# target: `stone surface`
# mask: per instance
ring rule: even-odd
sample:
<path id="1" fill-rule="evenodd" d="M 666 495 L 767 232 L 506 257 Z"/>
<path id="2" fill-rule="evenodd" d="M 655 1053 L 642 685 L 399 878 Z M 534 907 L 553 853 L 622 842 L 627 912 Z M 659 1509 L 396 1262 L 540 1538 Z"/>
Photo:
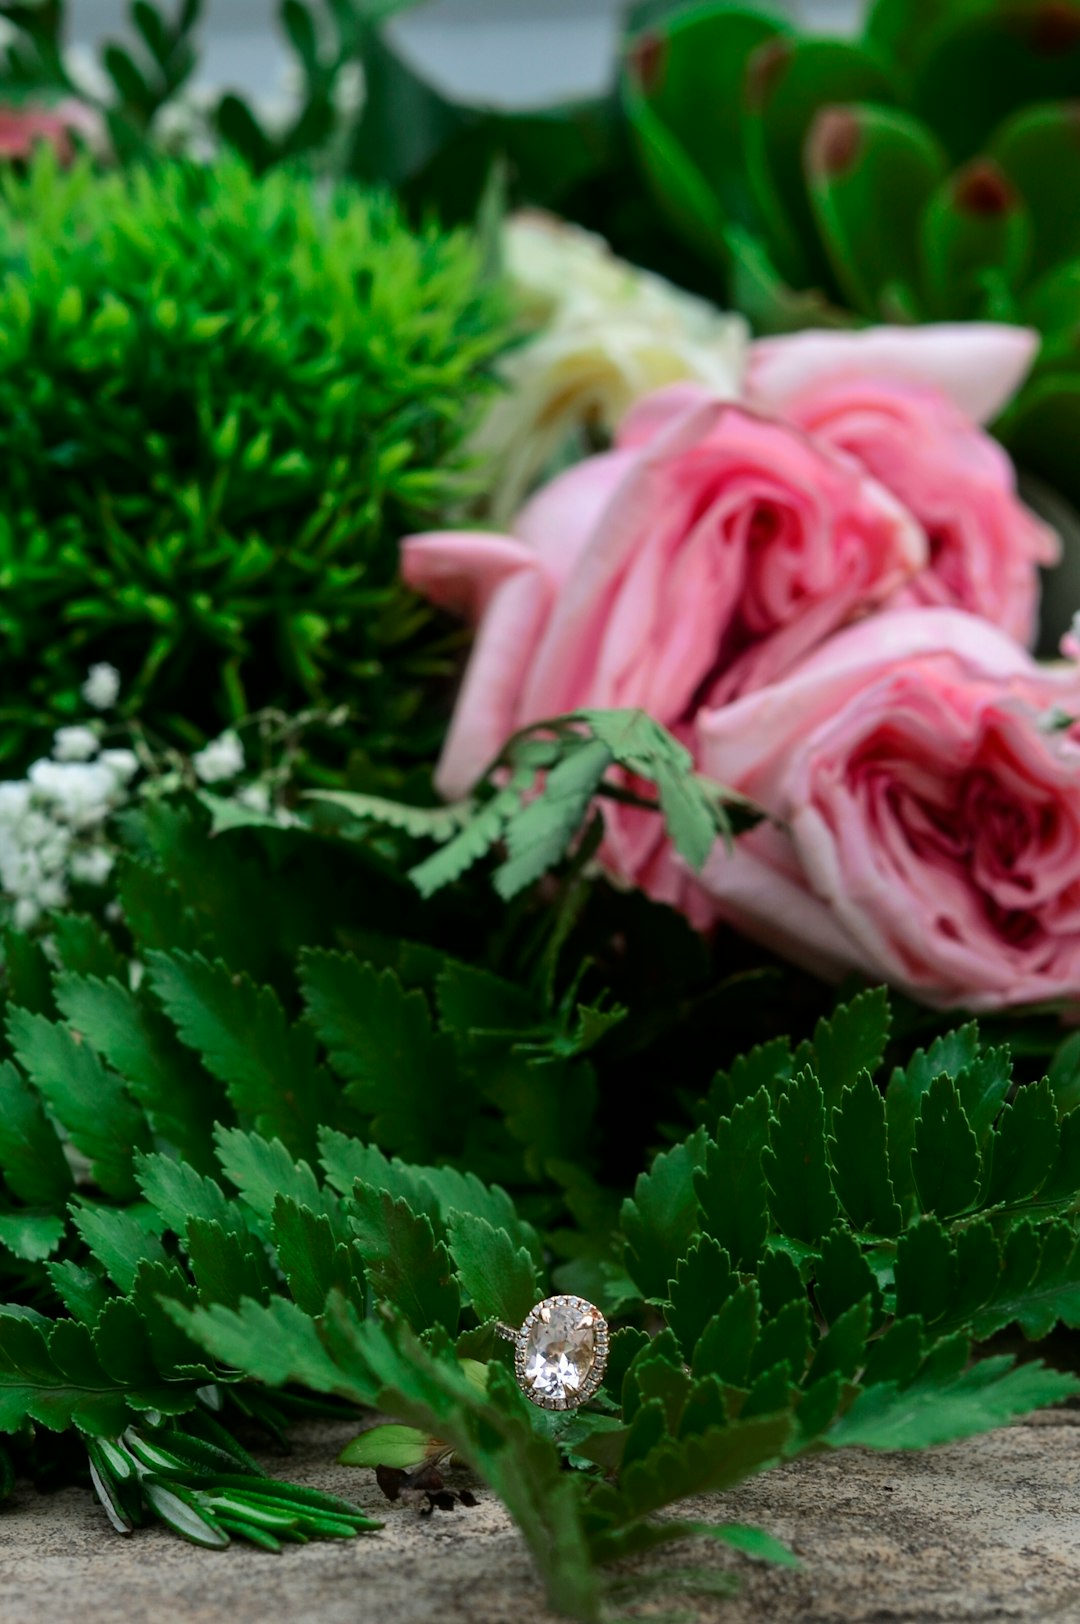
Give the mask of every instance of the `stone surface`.
<path id="1" fill-rule="evenodd" d="M 760 1566 L 703 1542 L 674 1548 L 646 1569 L 651 1574 L 688 1565 L 737 1575 L 742 1585 L 735 1597 L 691 1600 L 671 1578 L 654 1591 L 633 1571 L 612 1620 L 674 1615 L 715 1624 L 943 1624 L 947 1621 L 1080 1621 L 1080 1413 L 1067 1411 L 1031 1420 L 997 1434 L 915 1456 L 847 1452 L 795 1462 L 726 1494 L 690 1504 L 695 1516 L 756 1522 L 793 1544 L 803 1564 L 794 1572 Z M 500 1508 L 486 1493 L 477 1508 L 427 1517 L 383 1503 L 370 1473 L 338 1467 L 333 1458 L 348 1432 L 326 1426 L 307 1429 L 294 1457 L 270 1463 L 276 1472 L 351 1496 L 385 1518 L 385 1531 L 349 1542 L 287 1549 L 278 1558 L 240 1547 L 218 1554 L 197 1550 L 154 1528 L 124 1539 L 112 1534 L 88 1493 L 69 1489 L 46 1499 L 24 1488 L 0 1515 L 0 1619 L 5 1624 L 51 1624 L 70 1617 L 82 1624 L 365 1624 L 554 1624 L 541 1604 L 527 1555 Z"/>

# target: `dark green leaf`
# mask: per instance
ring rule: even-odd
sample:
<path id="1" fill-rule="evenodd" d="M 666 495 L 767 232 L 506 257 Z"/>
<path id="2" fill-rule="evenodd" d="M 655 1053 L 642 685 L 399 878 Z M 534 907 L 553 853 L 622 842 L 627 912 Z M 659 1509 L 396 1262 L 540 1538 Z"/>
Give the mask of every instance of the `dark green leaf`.
<path id="1" fill-rule="evenodd" d="M 911 1164 L 922 1211 L 949 1217 L 964 1211 L 974 1205 L 978 1195 L 982 1176 L 982 1162 L 976 1138 L 961 1104 L 958 1089 L 952 1078 L 943 1075 L 936 1079 L 924 1096 L 915 1129 L 915 1144 Z"/>
<path id="2" fill-rule="evenodd" d="M 132 1161 L 136 1151 L 149 1147 L 149 1132 L 141 1113 L 126 1096 L 120 1079 L 104 1067 L 87 1044 L 80 1043 L 68 1028 L 22 1010 L 10 1011 L 8 1029 L 15 1055 L 44 1096 L 52 1111 L 67 1129 L 77 1148 L 92 1161 L 95 1179 L 107 1194 L 128 1199 L 137 1193 Z"/>
<path id="3" fill-rule="evenodd" d="M 701 1129 L 690 1140 L 656 1156 L 649 1172 L 638 1175 L 632 1198 L 625 1199 L 621 1212 L 621 1228 L 626 1240 L 626 1269 L 643 1297 L 660 1302 L 666 1301 L 668 1281 L 674 1277 L 678 1261 L 685 1253 L 697 1224 L 698 1202 L 694 1187 L 694 1170 L 701 1165 L 707 1138 Z"/>
<path id="4" fill-rule="evenodd" d="M 737 1267 L 752 1267 L 760 1255 L 768 1229 L 767 1192 L 761 1156 L 769 1137 L 769 1095 L 764 1088 L 737 1106 L 729 1118 L 722 1117 L 718 1123 L 715 1141 L 705 1142 L 704 1168 L 695 1171 L 694 1182 L 701 1208 L 701 1227 L 729 1252 Z"/>
<path id="5" fill-rule="evenodd" d="M 811 1073 L 802 1071 L 793 1080 L 778 1104 L 768 1146 L 762 1154 L 762 1164 L 768 1185 L 770 1206 L 775 1222 L 784 1234 L 814 1245 L 834 1224 L 839 1211 L 830 1180 L 825 1141 L 825 1105 L 820 1085 Z"/>

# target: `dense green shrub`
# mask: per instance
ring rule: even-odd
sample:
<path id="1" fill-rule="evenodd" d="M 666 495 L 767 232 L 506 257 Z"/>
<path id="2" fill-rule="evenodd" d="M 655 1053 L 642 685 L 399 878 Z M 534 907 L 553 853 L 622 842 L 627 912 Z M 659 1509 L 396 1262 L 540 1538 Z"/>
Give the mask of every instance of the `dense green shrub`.
<path id="1" fill-rule="evenodd" d="M 24 757 L 43 731 L 79 708 L 78 690 L 92 661 L 108 660 L 122 671 L 122 705 L 164 736 L 190 739 L 254 709 L 347 703 L 354 709 L 368 755 L 385 758 L 408 728 L 411 748 L 432 746 L 413 725 L 425 681 L 440 658 L 426 616 L 396 584 L 397 538 L 453 501 L 461 482 L 460 446 L 499 336 L 493 296 L 481 282 L 475 249 L 463 238 L 406 230 L 390 201 L 344 189 L 320 191 L 284 171 L 257 181 L 237 163 L 206 169 L 171 164 L 101 177 L 83 163 L 65 175 L 44 155 L 26 178 L 7 177 L 0 200 L 0 632 L 3 642 L 0 759 Z"/>

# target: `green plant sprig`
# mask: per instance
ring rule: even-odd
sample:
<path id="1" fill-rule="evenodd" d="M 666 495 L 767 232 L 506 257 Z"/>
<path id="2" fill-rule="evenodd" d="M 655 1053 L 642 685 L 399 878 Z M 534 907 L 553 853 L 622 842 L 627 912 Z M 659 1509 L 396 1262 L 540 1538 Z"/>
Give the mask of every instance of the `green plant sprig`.
<path id="1" fill-rule="evenodd" d="M 594 802 L 606 800 L 662 816 L 666 832 L 678 852 L 695 872 L 702 868 L 718 839 L 729 848 L 735 835 L 760 820 L 760 813 L 742 797 L 695 772 L 691 753 L 642 710 L 584 711 L 529 726 L 512 736 L 485 775 L 479 792 L 459 803 L 433 809 L 406 806 L 382 798 L 346 792 L 312 792 L 312 798 L 336 806 L 364 822 L 384 823 L 415 837 L 440 841 L 441 850 L 411 870 L 410 878 L 425 897 L 456 880 L 498 845 L 507 852 L 492 878 L 498 894 L 509 901 L 562 861 L 582 831 Z M 654 784 L 655 798 L 634 784 Z"/>

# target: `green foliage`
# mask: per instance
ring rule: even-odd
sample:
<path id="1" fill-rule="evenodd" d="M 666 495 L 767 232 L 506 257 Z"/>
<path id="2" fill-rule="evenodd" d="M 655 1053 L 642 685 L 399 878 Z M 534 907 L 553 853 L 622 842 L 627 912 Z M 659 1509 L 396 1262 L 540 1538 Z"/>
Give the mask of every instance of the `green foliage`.
<path id="1" fill-rule="evenodd" d="M 211 1549 L 223 1549 L 236 1537 L 276 1553 L 284 1543 L 303 1542 L 310 1538 L 337 1538 L 380 1527 L 357 1507 L 340 1498 L 270 1479 L 221 1429 L 196 1418 L 182 1425 L 129 1427 L 118 1437 L 88 1440 L 91 1478 L 112 1524 L 121 1532 L 129 1532 L 149 1516 L 158 1518 L 181 1537 Z"/>
<path id="2" fill-rule="evenodd" d="M 405 829 L 409 834 L 442 842 L 441 849 L 412 870 L 411 878 L 425 897 L 452 883 L 496 847 L 505 847 L 505 856 L 494 874 L 495 889 L 506 901 L 513 898 L 562 861 L 579 834 L 597 797 L 660 813 L 675 848 L 694 870 L 701 870 L 718 837 L 729 846 L 735 833 L 752 826 L 759 816 L 742 797 L 695 773 L 691 753 L 642 710 L 589 710 L 532 726 L 511 737 L 488 772 L 489 783 L 471 801 L 430 812 L 351 792 L 313 792 L 315 799 L 340 808 L 353 817 Z M 625 774 L 656 786 L 655 800 L 626 786 Z M 586 832 L 586 851 L 590 854 L 600 831 L 596 827 Z M 605 776 L 614 769 L 620 770 L 614 780 Z"/>
<path id="3" fill-rule="evenodd" d="M 1080 1321 L 1080 1137 L 1066 1055 L 1051 1082 L 1028 1076 L 969 1025 L 910 1054 L 893 1037 L 885 994 L 866 991 L 818 1020 L 799 1043 L 772 1037 L 737 1058 L 718 1048 L 717 1007 L 740 1011 L 754 982 L 697 993 L 701 945 L 662 935 L 664 915 L 599 887 L 583 896 L 580 866 L 555 871 L 544 904 L 526 890 L 505 906 L 462 877 L 452 906 L 402 881 L 413 835 L 372 824 L 332 839 L 301 826 L 211 834 L 201 808 L 179 804 L 143 810 L 122 829 L 143 903 L 93 943 L 87 930 L 62 931 L 40 961 L 13 939 L 3 988 L 8 1052 L 0 1065 L 0 1429 L 34 1452 L 49 1432 L 74 1431 L 85 1441 L 96 1491 L 117 1528 L 152 1518 L 204 1546 L 350 1535 L 366 1526 L 354 1509 L 254 1475 L 231 1435 L 240 1414 L 279 1426 L 294 1405 L 377 1406 L 397 1425 L 348 1453 L 356 1462 L 410 1464 L 455 1452 L 504 1500 L 528 1541 L 553 1605 L 583 1621 L 600 1616 L 608 1562 L 700 1533 L 775 1561 L 791 1557 L 756 1530 L 678 1520 L 680 1499 L 731 1484 L 809 1449 L 919 1447 L 979 1430 L 1076 1391 L 1074 1379 L 982 1346 L 1004 1329 L 1036 1339 Z M 596 1403 L 554 1416 L 525 1401 L 492 1321 L 516 1322 L 555 1289 L 586 1293 L 612 1321 L 611 1363 Z M 666 948 L 645 990 L 611 942 L 643 928 Z M 677 1031 L 681 1088 L 701 1102 L 683 1112 L 669 1078 Z"/>
<path id="4" fill-rule="evenodd" d="M 96 175 L 85 161 L 63 175 L 46 154 L 23 176 L 7 175 L 0 198 L 0 437 L 12 473 L 0 511 L 5 686 L 0 708 L 5 758 L 24 758 L 50 726 L 80 711 L 79 688 L 96 658 L 120 667 L 122 712 L 185 744 L 264 707 L 329 709 L 346 699 L 361 727 L 366 755 L 379 761 L 432 751 L 436 732 L 420 711 L 430 676 L 448 667 L 443 633 L 397 581 L 398 540 L 405 529 L 426 525 L 463 491 L 460 447 L 501 333 L 493 297 L 482 286 L 475 248 L 430 228 L 411 235 L 388 200 L 339 188 L 318 195 L 308 181 L 282 171 L 257 180 L 235 161 L 205 168 L 162 162 L 122 174 Z"/>

